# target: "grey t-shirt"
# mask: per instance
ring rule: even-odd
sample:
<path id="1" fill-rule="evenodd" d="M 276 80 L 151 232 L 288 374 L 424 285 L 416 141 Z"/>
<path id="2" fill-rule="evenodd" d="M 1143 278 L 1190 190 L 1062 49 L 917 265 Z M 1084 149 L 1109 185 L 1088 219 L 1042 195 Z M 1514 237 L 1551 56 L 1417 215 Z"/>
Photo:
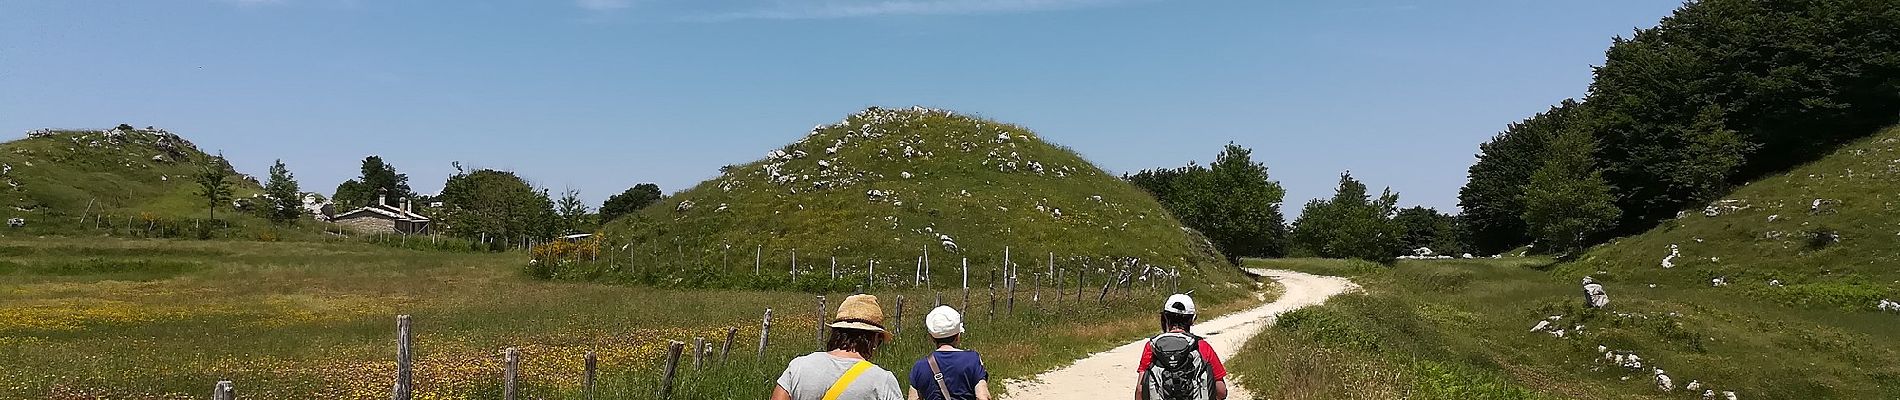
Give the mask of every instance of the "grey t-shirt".
<path id="1" fill-rule="evenodd" d="M 792 360 L 777 381 L 777 385 L 786 389 L 794 400 L 821 400 L 833 384 L 850 368 L 861 360 L 837 357 L 824 352 L 815 352 Z M 883 368 L 874 365 L 858 376 L 840 396 L 838 400 L 905 400 L 905 394 L 894 374 Z"/>

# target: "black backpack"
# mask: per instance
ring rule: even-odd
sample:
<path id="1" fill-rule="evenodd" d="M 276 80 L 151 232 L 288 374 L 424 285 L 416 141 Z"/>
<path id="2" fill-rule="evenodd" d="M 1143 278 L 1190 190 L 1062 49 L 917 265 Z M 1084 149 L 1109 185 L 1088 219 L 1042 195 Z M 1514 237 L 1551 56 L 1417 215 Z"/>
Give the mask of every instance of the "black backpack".
<path id="1" fill-rule="evenodd" d="M 1214 393 L 1212 368 L 1198 351 L 1201 338 L 1187 333 L 1165 333 L 1150 340 L 1152 359 L 1141 383 L 1148 400 L 1207 400 L 1212 398 Z"/>

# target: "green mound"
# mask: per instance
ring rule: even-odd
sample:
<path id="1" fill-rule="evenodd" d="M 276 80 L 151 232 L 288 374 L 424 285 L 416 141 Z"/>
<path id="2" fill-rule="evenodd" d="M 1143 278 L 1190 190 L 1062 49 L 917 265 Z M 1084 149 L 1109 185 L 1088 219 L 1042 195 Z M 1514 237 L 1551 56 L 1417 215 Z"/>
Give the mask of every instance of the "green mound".
<path id="1" fill-rule="evenodd" d="M 784 276 L 795 256 L 801 272 L 827 277 L 832 257 L 848 273 L 863 273 L 875 259 L 879 279 L 908 281 L 926 251 L 938 280 L 958 275 L 957 267 L 966 258 L 975 272 L 1001 265 L 1007 249 L 1027 280 L 1030 272 L 1046 272 L 1051 258 L 1059 269 L 1085 268 L 1092 274 L 1127 271 L 1139 274 L 1149 266 L 1181 271 L 1184 291 L 1190 281 L 1231 281 L 1241 276 L 1203 237 L 1177 223 L 1150 195 L 1087 162 L 1073 151 L 1048 142 L 1023 127 L 939 110 L 916 108 L 899 110 L 874 107 L 812 130 L 805 137 L 748 164 L 723 167 L 722 174 L 604 228 L 607 246 L 643 265 L 659 264 L 694 270 L 752 271 L 757 257 L 764 269 Z"/>
<path id="2" fill-rule="evenodd" d="M 1900 236 L 1900 163 L 1900 126 L 1845 147 L 1813 163 L 1748 184 L 1703 209 L 1684 212 L 1656 229 L 1595 248 L 1559 271 L 1568 278 L 1594 274 L 1600 280 L 1692 290 L 1735 292 L 1797 306 L 1873 311 L 1881 299 L 1900 299 Z"/>
<path id="3" fill-rule="evenodd" d="M 118 218 L 137 217 L 172 219 L 205 217 L 206 203 L 198 193 L 194 177 L 207 163 L 218 162 L 229 171 L 230 165 L 209 155 L 178 135 L 156 128 L 137 129 L 122 125 L 108 130 L 37 130 L 28 133 L 26 138 L 0 144 L 0 186 L 0 219 L 26 218 L 31 226 L 42 227 L 47 223 L 90 215 L 111 215 Z M 238 174 L 232 187 L 236 198 L 248 197 L 262 191 L 255 179 Z M 221 209 L 218 214 L 223 218 L 228 209 Z"/>

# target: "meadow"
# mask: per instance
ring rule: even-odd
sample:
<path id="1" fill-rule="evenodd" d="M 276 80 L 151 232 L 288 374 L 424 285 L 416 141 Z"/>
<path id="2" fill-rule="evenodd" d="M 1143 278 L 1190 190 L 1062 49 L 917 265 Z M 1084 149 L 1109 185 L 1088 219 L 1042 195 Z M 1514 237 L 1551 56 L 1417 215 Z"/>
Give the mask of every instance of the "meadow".
<path id="1" fill-rule="evenodd" d="M 1700 398 L 1702 390 L 1733 391 L 1742 399 L 1839 398 L 1900 398 L 1900 347 L 1888 340 L 1895 325 L 1891 314 L 1793 307 L 1743 291 L 1698 290 L 1675 287 L 1610 286 L 1611 305 L 1599 310 L 1583 308 L 1580 286 L 1558 273 L 1545 272 L 1556 262 L 1541 258 L 1402 260 L 1390 267 L 1359 261 L 1282 259 L 1248 261 L 1247 265 L 1349 276 L 1365 288 L 1365 292 L 1337 297 L 1322 306 L 1290 312 L 1248 344 L 1231 367 L 1258 393 L 1278 399 L 1541 399 L 1550 398 L 1641 399 Z M 1598 345 L 1619 353 L 1641 355 L 1644 368 L 1619 367 L 1602 356 Z M 1538 321 L 1557 315 L 1565 336 L 1529 331 Z M 1674 391 L 1660 391 L 1653 377 L 1653 368 L 1664 368 L 1672 378 Z M 1684 390 L 1691 381 L 1700 381 L 1701 391 Z"/>
<path id="2" fill-rule="evenodd" d="M 675 398 L 711 399 L 762 398 L 787 359 L 816 349 L 815 293 L 797 291 L 668 289 L 650 286 L 536 279 L 525 272 L 526 254 L 413 250 L 351 241 L 317 242 L 201 241 L 95 237 L 43 238 L 14 235 L 0 239 L 0 382 L 0 398 L 104 398 L 165 399 L 201 397 L 217 380 L 233 380 L 244 398 L 388 398 L 395 369 L 395 315 L 408 313 L 413 319 L 417 399 L 498 398 L 502 385 L 502 349 L 518 348 L 523 357 L 519 389 L 524 398 L 579 398 L 583 354 L 593 350 L 599 357 L 598 395 L 602 398 L 645 398 L 657 391 L 661 362 L 670 341 L 701 337 L 718 344 L 732 327 L 739 330 L 726 365 L 693 370 L 687 357 L 674 390 Z M 1163 293 L 1137 284 L 1097 302 L 1099 285 L 1077 302 L 1070 287 L 1058 305 L 1052 289 L 1044 288 L 1039 302 L 1025 277 L 1013 316 L 1004 308 L 988 321 L 987 293 L 978 287 L 969 315 L 968 347 L 983 352 L 995 380 L 1026 376 L 1154 331 L 1153 307 Z M 874 360 L 904 376 L 911 361 L 930 347 L 919 320 L 939 291 L 945 302 L 960 303 L 961 294 L 940 283 L 936 289 L 871 287 L 891 316 L 896 294 L 907 297 L 900 335 Z M 1257 304 L 1252 287 L 1238 282 L 1202 287 L 1183 281 L 1219 314 Z M 775 310 L 766 355 L 756 354 L 760 318 L 767 307 Z M 848 293 L 825 293 L 832 308 Z"/>

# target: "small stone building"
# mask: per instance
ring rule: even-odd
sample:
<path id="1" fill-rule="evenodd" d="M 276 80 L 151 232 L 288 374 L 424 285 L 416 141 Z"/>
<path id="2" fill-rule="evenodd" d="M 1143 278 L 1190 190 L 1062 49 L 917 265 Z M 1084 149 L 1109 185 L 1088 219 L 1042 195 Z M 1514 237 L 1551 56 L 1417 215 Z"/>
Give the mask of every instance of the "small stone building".
<path id="1" fill-rule="evenodd" d="M 413 212 L 407 199 L 403 200 L 402 207 L 387 206 L 380 196 L 376 203 L 331 217 L 330 221 L 361 233 L 429 234 L 432 224 L 431 218 Z"/>

